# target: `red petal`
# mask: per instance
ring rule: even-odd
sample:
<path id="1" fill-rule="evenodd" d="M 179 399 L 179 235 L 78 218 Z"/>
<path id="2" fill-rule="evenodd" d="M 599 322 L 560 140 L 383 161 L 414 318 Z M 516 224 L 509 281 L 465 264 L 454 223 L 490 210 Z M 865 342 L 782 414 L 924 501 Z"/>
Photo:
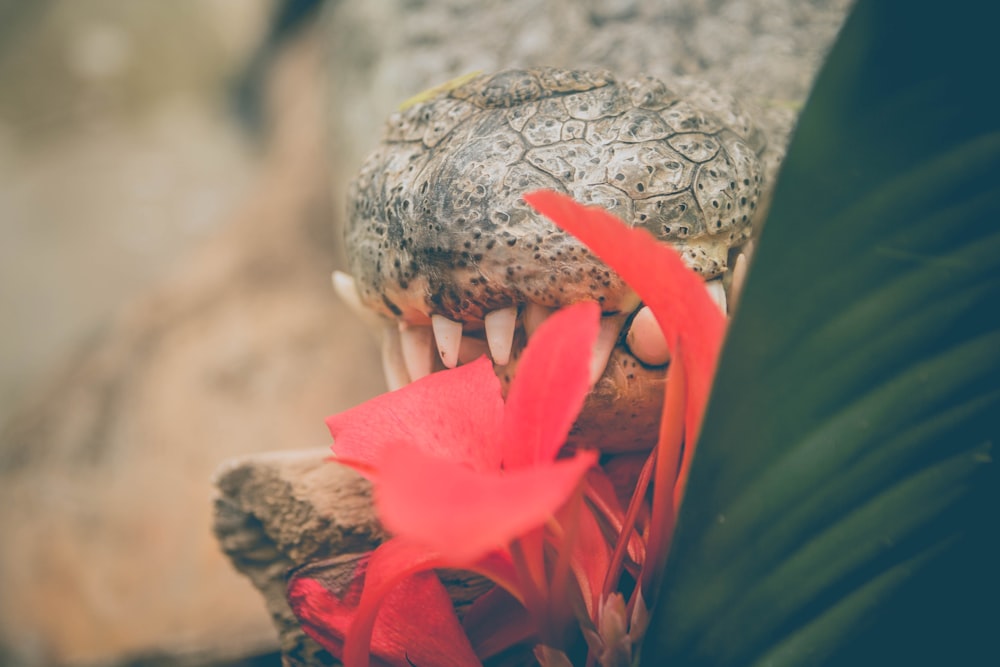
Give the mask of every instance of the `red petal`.
<path id="1" fill-rule="evenodd" d="M 581 452 L 572 458 L 544 465 L 505 472 L 477 473 L 462 465 L 440 459 L 410 448 L 401 447 L 395 449 L 379 462 L 381 473 L 376 483 L 376 508 L 385 527 L 394 534 L 418 542 L 430 550 L 447 555 L 452 567 L 466 567 L 490 552 L 507 547 L 514 538 L 544 523 L 570 496 L 584 474 L 597 460 L 594 452 Z"/>
<path id="2" fill-rule="evenodd" d="M 301 624 L 302 629 L 336 658 L 343 655 L 343 641 L 354 612 L 354 607 L 360 595 L 361 581 L 360 577 L 339 597 L 316 579 L 294 575 L 289 584 L 287 594 L 289 605 Z"/>
<path id="3" fill-rule="evenodd" d="M 506 650 L 515 645 L 526 642 L 535 635 L 536 629 L 533 618 L 519 601 L 504 589 L 495 586 L 474 601 L 463 617 L 462 624 L 474 647 L 478 656 L 485 660 Z"/>
<path id="4" fill-rule="evenodd" d="M 385 592 L 370 635 L 370 647 L 372 663 L 379 666 L 406 667 L 413 665 L 451 665 L 455 667 L 480 666 L 470 644 L 455 615 L 451 599 L 433 572 L 424 571 L 398 577 L 398 583 Z M 383 579 L 372 575 L 372 568 L 393 567 L 401 563 L 379 562 L 373 559 L 366 568 L 362 565 L 345 591 L 336 590 L 336 584 L 322 580 L 323 573 L 313 566 L 308 569 L 311 576 L 294 576 L 289 586 L 288 598 L 293 611 L 302 623 L 303 630 L 336 657 L 345 658 L 344 639 L 359 613 L 358 604 L 362 586 L 367 588 Z M 364 650 L 350 659 L 356 664 L 364 664 L 368 656 Z M 409 562 L 400 570 L 405 573 L 412 571 L 414 563 Z M 426 564 L 418 563 L 417 568 L 423 568 Z M 359 640 L 368 643 L 367 636 Z"/>
<path id="5" fill-rule="evenodd" d="M 339 461 L 356 467 L 369 477 L 377 475 L 376 465 L 386 448 L 402 445 L 446 460 L 463 463 L 475 470 L 499 470 L 502 455 L 500 433 L 503 417 L 503 404 L 499 382 L 487 357 L 454 369 L 431 374 L 396 391 L 381 395 L 351 409 L 328 418 L 327 424 L 335 441 L 333 448 Z"/>
<path id="6" fill-rule="evenodd" d="M 688 392 L 685 425 L 688 442 L 695 442 L 709 394 L 718 354 L 725 331 L 725 317 L 708 295 L 701 278 L 686 266 L 673 249 L 657 241 L 645 230 L 632 228 L 605 211 L 580 205 L 568 197 L 554 192 L 540 191 L 523 196 L 526 201 L 558 226 L 576 237 L 621 277 L 651 309 L 664 333 L 674 359 L 680 358 L 687 370 Z"/>
<path id="7" fill-rule="evenodd" d="M 393 539 L 384 543 L 370 555 L 364 575 L 364 586 L 344 642 L 343 659 L 345 667 L 363 667 L 368 664 L 369 649 L 376 658 L 396 667 L 409 667 L 413 665 L 439 665 L 453 667 L 482 667 L 454 612 L 453 603 L 437 576 L 429 570 L 442 565 L 439 557 L 403 540 Z"/>
<path id="8" fill-rule="evenodd" d="M 490 580 L 500 588 L 504 589 L 518 601 L 522 600 L 523 596 L 516 567 L 513 562 L 510 552 L 505 550 L 497 550 L 463 568 Z M 446 560 L 444 567 L 451 567 Z"/>
<path id="9" fill-rule="evenodd" d="M 596 303 L 586 302 L 567 307 L 547 318 L 530 339 L 517 368 L 517 372 L 507 397 L 504 421 L 504 445 L 503 466 L 508 470 L 553 460 L 564 443 L 572 425 L 578 416 L 590 387 L 589 378 L 590 357 L 597 337 L 600 311 Z"/>

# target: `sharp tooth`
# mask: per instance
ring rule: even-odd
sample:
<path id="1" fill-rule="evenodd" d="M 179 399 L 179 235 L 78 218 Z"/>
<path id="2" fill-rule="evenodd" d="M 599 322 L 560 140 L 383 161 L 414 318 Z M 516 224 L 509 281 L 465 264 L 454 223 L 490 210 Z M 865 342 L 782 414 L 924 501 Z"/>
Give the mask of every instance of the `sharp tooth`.
<path id="1" fill-rule="evenodd" d="M 713 280 L 706 283 L 706 288 L 709 294 L 719 307 L 724 315 L 727 313 L 727 307 L 725 290 L 721 280 Z"/>
<path id="2" fill-rule="evenodd" d="M 344 302 L 354 310 L 362 308 L 360 300 L 353 277 L 336 269 L 332 275 L 332 283 L 335 291 Z"/>
<path id="3" fill-rule="evenodd" d="M 453 321 L 441 315 L 436 314 L 431 317 L 433 330 L 441 360 L 446 368 L 453 368 L 457 365 L 459 348 L 462 336 L 462 323 Z"/>
<path id="4" fill-rule="evenodd" d="M 509 363 L 517 316 L 517 307 L 509 307 L 493 311 L 485 315 L 484 322 L 486 336 L 492 358 L 497 365 L 505 365 Z"/>
<path id="5" fill-rule="evenodd" d="M 741 252 L 737 257 L 734 263 L 730 286 L 729 303 L 731 309 L 734 308 L 742 291 L 746 276 L 748 265 L 748 256 Z"/>
<path id="6" fill-rule="evenodd" d="M 402 356 L 411 381 L 415 381 L 431 373 L 433 362 L 433 334 L 430 327 L 424 326 L 412 326 L 401 323 L 399 326 Z"/>
<path id="7" fill-rule="evenodd" d="M 649 307 L 644 307 L 634 316 L 626 338 L 626 342 L 631 353 L 639 360 L 652 366 L 658 366 L 666 364 L 670 359 L 670 353 L 664 335 Z"/>
<path id="8" fill-rule="evenodd" d="M 551 314 L 552 310 L 538 304 L 529 302 L 524 309 L 523 318 L 525 332 L 530 336 L 545 319 Z"/>
<path id="9" fill-rule="evenodd" d="M 381 326 L 383 322 L 375 313 L 364 306 L 361 301 L 354 278 L 348 274 L 340 271 L 334 271 L 332 275 L 332 282 L 335 292 L 354 314 L 367 324 Z"/>
<path id="10" fill-rule="evenodd" d="M 382 359 L 383 369 L 387 385 L 391 392 L 408 384 L 411 378 L 407 369 L 402 349 L 401 336 L 398 327 L 394 324 L 384 326 L 382 342 Z"/>
<path id="11" fill-rule="evenodd" d="M 606 316 L 601 318 L 598 336 L 591 360 L 591 384 L 595 383 L 603 374 L 616 343 L 626 316 L 621 314 L 613 316 Z"/>
<path id="12" fill-rule="evenodd" d="M 464 364 L 473 361 L 486 354 L 489 348 L 485 340 L 468 336 L 463 336 L 459 347 L 458 358 L 459 364 Z"/>

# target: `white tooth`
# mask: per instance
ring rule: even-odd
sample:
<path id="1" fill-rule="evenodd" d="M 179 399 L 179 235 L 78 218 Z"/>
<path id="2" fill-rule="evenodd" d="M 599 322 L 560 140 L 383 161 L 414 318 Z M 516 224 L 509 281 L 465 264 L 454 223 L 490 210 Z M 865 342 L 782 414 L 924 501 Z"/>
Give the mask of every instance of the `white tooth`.
<path id="1" fill-rule="evenodd" d="M 730 288 L 729 302 L 731 309 L 734 308 L 742 291 L 746 276 L 748 265 L 748 256 L 741 252 L 735 260 L 731 279 Z"/>
<path id="2" fill-rule="evenodd" d="M 458 353 L 462 336 L 462 323 L 453 321 L 441 315 L 436 314 L 431 317 L 432 326 L 441 360 L 446 368 L 454 368 L 458 361 Z"/>
<path id="3" fill-rule="evenodd" d="M 603 374 L 607 366 L 611 354 L 615 346 L 625 319 L 625 315 L 603 316 L 600 321 L 600 326 L 598 335 L 591 360 L 590 377 L 591 384 L 595 383 Z"/>
<path id="4" fill-rule="evenodd" d="M 524 309 L 523 318 L 525 331 L 530 337 L 538 327 L 552 312 L 552 310 L 544 306 L 534 303 L 529 302 Z"/>
<path id="5" fill-rule="evenodd" d="M 411 381 L 415 381 L 431 373 L 433 362 L 433 334 L 430 327 L 424 326 L 412 326 L 401 323 L 399 326 L 402 356 Z"/>
<path id="6" fill-rule="evenodd" d="M 666 364 L 670 359 L 670 353 L 664 335 L 649 307 L 642 307 L 633 319 L 626 337 L 626 342 L 632 354 L 641 361 L 652 366 L 658 366 Z"/>
<path id="7" fill-rule="evenodd" d="M 459 347 L 458 358 L 459 364 L 465 364 L 475 360 L 488 353 L 488 348 L 487 342 L 479 338 L 473 338 L 469 336 L 463 336 Z"/>
<path id="8" fill-rule="evenodd" d="M 727 314 L 727 307 L 725 290 L 721 280 L 711 280 L 705 284 L 710 297 L 716 302 L 723 314 Z"/>
<path id="9" fill-rule="evenodd" d="M 384 326 L 382 342 L 382 359 L 383 369 L 387 385 L 391 392 L 408 384 L 410 379 L 403 354 L 400 333 L 398 327 L 394 324 Z"/>
<path id="10" fill-rule="evenodd" d="M 344 302 L 354 310 L 362 308 L 360 300 L 353 277 L 336 269 L 332 274 L 332 283 L 335 291 Z"/>
<path id="11" fill-rule="evenodd" d="M 499 365 L 505 365 L 509 363 L 517 316 L 517 307 L 509 307 L 496 310 L 486 314 L 484 320 L 485 332 L 491 355 L 495 363 Z"/>
<path id="12" fill-rule="evenodd" d="M 340 271 L 334 271 L 332 275 L 332 282 L 335 292 L 354 314 L 367 324 L 381 326 L 382 321 L 375 313 L 364 306 L 361 301 L 354 278 L 348 274 Z"/>

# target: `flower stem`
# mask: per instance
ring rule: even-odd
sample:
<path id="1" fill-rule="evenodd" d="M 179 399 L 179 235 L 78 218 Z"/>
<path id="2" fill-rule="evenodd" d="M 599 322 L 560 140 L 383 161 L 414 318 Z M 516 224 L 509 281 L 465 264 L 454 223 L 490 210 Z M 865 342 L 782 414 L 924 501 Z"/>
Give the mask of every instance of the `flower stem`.
<path id="1" fill-rule="evenodd" d="M 625 555 L 634 530 L 639 511 L 643 505 L 652 475 L 653 466 L 655 461 L 655 449 L 645 461 L 636 482 L 636 486 L 631 498 L 623 520 L 621 528 L 609 565 L 608 571 L 603 584 L 601 599 L 605 599 L 617 588 L 623 567 Z"/>
<path id="2" fill-rule="evenodd" d="M 656 460 L 653 484 L 653 498 L 649 538 L 647 544 L 646 559 L 640 574 L 640 582 L 645 600 L 653 600 L 665 565 L 675 523 L 677 507 L 675 489 L 684 442 L 684 416 L 686 385 L 686 376 L 684 366 L 679 360 L 682 356 L 676 353 L 667 373 L 663 415 L 661 420 L 659 437 L 656 447 Z"/>

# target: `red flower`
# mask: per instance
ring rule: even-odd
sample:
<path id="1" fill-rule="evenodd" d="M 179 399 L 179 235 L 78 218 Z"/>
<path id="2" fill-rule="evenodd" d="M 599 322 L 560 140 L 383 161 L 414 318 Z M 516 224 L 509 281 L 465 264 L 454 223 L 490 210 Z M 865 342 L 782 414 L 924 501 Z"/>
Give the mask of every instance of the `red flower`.
<path id="1" fill-rule="evenodd" d="M 654 494 L 646 557 L 648 565 L 642 575 L 643 592 L 650 600 L 664 565 L 711 386 L 726 327 L 725 317 L 707 295 L 701 278 L 687 268 L 674 250 L 657 242 L 646 230 L 629 228 L 606 211 L 582 206 L 568 197 L 549 191 L 540 191 L 523 196 L 528 203 L 587 246 L 634 290 L 653 313 L 665 337 L 672 361 L 668 370 L 666 396 L 656 451 L 656 467 L 653 484 Z"/>
<path id="2" fill-rule="evenodd" d="M 706 293 L 702 279 L 685 266 L 675 250 L 658 242 L 646 230 L 630 228 L 604 210 L 583 206 L 563 195 L 548 190 L 526 194 L 523 198 L 533 207 L 587 246 L 631 287 L 652 311 L 664 334 L 673 360 L 679 360 L 687 378 L 684 396 L 684 428 L 691 442 L 696 440 L 709 395 L 718 355 L 726 328 L 725 317 Z"/>
<path id="3" fill-rule="evenodd" d="M 386 592 L 382 612 L 375 620 L 371 633 L 372 651 L 377 665 L 439 665 L 443 667 L 461 667 L 480 664 L 454 612 L 451 599 L 433 572 L 425 571 L 404 578 Z M 325 563 L 315 563 L 296 574 L 289 588 L 289 601 L 307 633 L 335 655 L 343 655 L 345 633 L 358 613 L 358 606 L 363 589 L 376 584 L 375 578 L 366 577 L 372 557 L 366 555 L 343 583 L 323 576 L 337 569 L 325 570 Z"/>
<path id="4" fill-rule="evenodd" d="M 329 649 L 342 654 L 347 664 L 364 664 L 369 640 L 375 655 L 391 664 L 408 664 L 398 645 L 378 641 L 376 617 L 380 603 L 394 586 L 413 574 L 440 567 L 464 568 L 484 574 L 505 587 L 525 606 L 549 605 L 544 592 L 546 583 L 535 580 L 543 542 L 529 538 L 515 548 L 516 556 L 507 551 L 513 542 L 543 527 L 571 497 L 597 459 L 596 452 L 579 452 L 568 458 L 556 459 L 589 389 L 589 355 L 597 336 L 599 310 L 595 303 L 581 303 L 554 314 L 535 333 L 524 352 L 505 404 L 499 383 L 487 357 L 446 372 L 437 373 L 328 419 L 337 460 L 355 468 L 374 482 L 377 513 L 394 538 L 377 549 L 366 564 L 364 589 L 359 599 L 319 589 L 302 576 L 293 579 L 289 599 L 307 629 L 322 626 L 314 609 L 323 608 L 339 632 L 319 631 L 311 632 Z"/>
<path id="5" fill-rule="evenodd" d="M 672 355 L 659 443 L 643 471 L 627 512 L 621 510 L 612 484 L 596 466 L 597 454 L 586 450 L 559 459 L 561 449 L 589 390 L 589 356 L 597 336 L 599 311 L 595 303 L 576 304 L 554 314 L 531 336 L 505 403 L 501 398 L 500 385 L 487 358 L 433 375 L 328 419 L 337 460 L 354 467 L 373 481 L 377 514 L 394 537 L 366 557 L 345 585 L 334 583 L 313 565 L 294 574 L 288 597 L 305 630 L 352 667 L 367 664 L 370 650 L 378 664 L 477 665 L 479 660 L 527 639 L 539 645 L 538 655 L 551 655 L 569 647 L 575 620 L 596 655 L 612 655 L 629 641 L 623 601 L 617 591 L 623 567 L 641 583 L 628 608 L 650 599 L 662 568 L 724 329 L 724 319 L 699 280 L 673 251 L 602 211 L 585 208 L 559 194 L 543 192 L 524 197 L 530 204 L 586 244 L 638 293 L 662 327 Z M 472 606 L 463 633 L 441 584 L 429 570 L 444 567 L 464 569 L 483 574 L 499 586 Z M 653 484 L 653 503 L 646 508 L 649 479 Z M 504 608 L 503 618 L 482 619 Z"/>
<path id="6" fill-rule="evenodd" d="M 555 460 L 589 390 L 588 365 L 590 352 L 597 335 L 598 307 L 585 302 L 559 312 L 534 335 L 524 353 L 505 405 L 497 379 L 487 356 L 452 371 L 435 374 L 328 419 L 337 460 L 354 467 L 374 481 L 378 514 L 388 531 L 449 557 L 456 565 L 472 562 L 545 522 L 566 500 L 596 458 L 595 452 L 581 452 L 568 459 Z"/>

